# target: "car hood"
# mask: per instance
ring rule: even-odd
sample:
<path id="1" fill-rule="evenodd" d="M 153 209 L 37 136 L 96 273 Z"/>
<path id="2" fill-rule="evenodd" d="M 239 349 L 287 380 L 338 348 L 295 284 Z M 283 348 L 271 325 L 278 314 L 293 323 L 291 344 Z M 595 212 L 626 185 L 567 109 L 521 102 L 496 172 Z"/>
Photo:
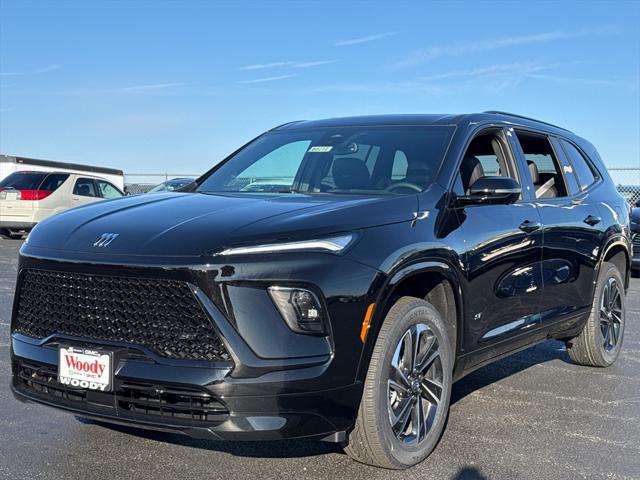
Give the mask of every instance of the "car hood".
<path id="1" fill-rule="evenodd" d="M 110 201 L 99 202 L 63 212 L 40 223 L 31 233 L 28 240 L 28 248 L 115 255 L 176 256 L 199 256 L 225 247 L 299 238 L 313 238 L 323 235 L 412 220 L 417 208 L 417 196 L 369 197 L 318 195 L 272 195 L 256 194 L 218 195 L 198 193 L 166 193 L 131 197 Z M 118 235 L 107 247 L 94 245 L 100 236 L 108 233 Z"/>

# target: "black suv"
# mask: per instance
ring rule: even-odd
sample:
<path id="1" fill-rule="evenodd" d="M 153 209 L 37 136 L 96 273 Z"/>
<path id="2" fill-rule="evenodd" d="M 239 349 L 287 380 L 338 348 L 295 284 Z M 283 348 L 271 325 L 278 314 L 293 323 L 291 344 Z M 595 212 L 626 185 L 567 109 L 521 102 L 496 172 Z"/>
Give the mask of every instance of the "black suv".
<path id="1" fill-rule="evenodd" d="M 636 208 L 632 209 L 631 226 L 631 231 L 633 246 L 633 252 L 634 254 L 632 262 L 632 271 L 636 276 L 640 276 L 640 199 L 636 204 Z"/>
<path id="2" fill-rule="evenodd" d="M 16 398 L 56 407 L 82 417 L 225 440 L 261 440 L 310 437 L 344 444 L 347 452 L 358 461 L 389 468 L 405 468 L 423 460 L 437 444 L 447 418 L 452 383 L 476 368 L 550 338 L 565 340 L 570 357 L 579 364 L 602 367 L 613 364 L 620 351 L 625 323 L 625 300 L 632 255 L 629 207 L 617 192 L 594 146 L 565 129 L 512 114 L 488 111 L 482 114 L 374 116 L 288 123 L 257 137 L 179 193 L 138 196 L 102 202 L 68 211 L 38 224 L 22 247 L 12 323 L 12 387 Z"/>

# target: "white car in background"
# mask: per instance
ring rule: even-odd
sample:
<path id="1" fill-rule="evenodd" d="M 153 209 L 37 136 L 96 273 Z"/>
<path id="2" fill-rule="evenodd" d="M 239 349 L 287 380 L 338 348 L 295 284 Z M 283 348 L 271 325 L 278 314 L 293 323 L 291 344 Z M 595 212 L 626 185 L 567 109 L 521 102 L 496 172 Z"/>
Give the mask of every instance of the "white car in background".
<path id="1" fill-rule="evenodd" d="M 81 173 L 59 172 L 25 171 L 19 171 L 11 174 L 0 182 L 0 232 L 13 237 L 20 237 L 24 235 L 39 222 L 50 216 L 70 208 L 106 199 L 118 198 L 124 196 L 123 192 L 112 183 L 102 178 Z"/>

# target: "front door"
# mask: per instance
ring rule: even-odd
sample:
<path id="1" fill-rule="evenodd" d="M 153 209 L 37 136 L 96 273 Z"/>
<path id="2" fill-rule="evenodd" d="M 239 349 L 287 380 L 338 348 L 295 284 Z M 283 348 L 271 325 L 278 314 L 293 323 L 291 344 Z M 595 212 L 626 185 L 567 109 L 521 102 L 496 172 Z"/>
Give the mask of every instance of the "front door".
<path id="1" fill-rule="evenodd" d="M 476 205 L 457 208 L 458 219 L 465 238 L 464 269 L 466 275 L 465 296 L 465 350 L 470 352 L 494 346 L 504 340 L 520 335 L 526 336 L 530 329 L 539 323 L 539 303 L 541 287 L 542 227 L 537 205 L 524 198 L 514 204 L 506 205 Z M 483 176 L 511 176 L 520 182 L 520 174 L 503 130 L 497 129 L 483 132 L 474 138 L 467 149 L 454 190 L 458 194 L 466 194 L 474 181 Z"/>
<path id="2" fill-rule="evenodd" d="M 78 177 L 75 182 L 72 193 L 72 203 L 69 207 L 73 207 L 95 202 L 100 199 L 100 195 L 96 183 L 93 178 Z"/>

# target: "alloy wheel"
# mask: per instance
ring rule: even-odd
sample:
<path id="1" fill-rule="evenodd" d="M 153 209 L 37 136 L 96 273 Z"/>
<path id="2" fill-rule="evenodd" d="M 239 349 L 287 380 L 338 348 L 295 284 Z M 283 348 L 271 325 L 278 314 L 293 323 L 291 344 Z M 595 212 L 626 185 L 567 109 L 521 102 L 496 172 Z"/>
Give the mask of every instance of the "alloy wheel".
<path id="1" fill-rule="evenodd" d="M 600 324 L 600 328 L 603 338 L 603 347 L 605 351 L 610 352 L 614 350 L 619 342 L 622 325 L 622 298 L 617 280 L 614 278 L 609 278 L 604 287 L 601 298 L 599 316 Z"/>
<path id="2" fill-rule="evenodd" d="M 417 444 L 423 441 L 432 428 L 442 399 L 444 376 L 439 342 L 435 334 L 426 324 L 421 323 L 413 325 L 404 333 L 396 347 L 392 358 L 388 384 L 388 408 L 389 418 L 393 432 L 398 440 L 406 444 Z"/>

